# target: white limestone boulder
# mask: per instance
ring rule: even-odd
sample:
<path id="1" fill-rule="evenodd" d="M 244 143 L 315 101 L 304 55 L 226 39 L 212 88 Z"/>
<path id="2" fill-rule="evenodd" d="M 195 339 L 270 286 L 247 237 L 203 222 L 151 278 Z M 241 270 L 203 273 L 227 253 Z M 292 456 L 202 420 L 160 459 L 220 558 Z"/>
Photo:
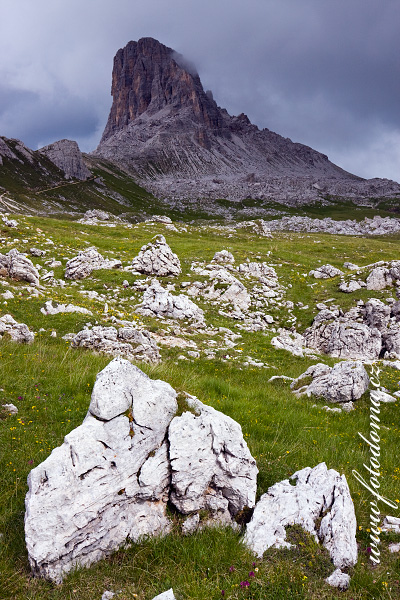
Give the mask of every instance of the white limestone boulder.
<path id="1" fill-rule="evenodd" d="M 14 248 L 4 255 L 0 253 L 0 275 L 20 281 L 26 281 L 34 285 L 39 285 L 39 275 L 38 271 L 34 266 L 31 260 Z"/>
<path id="2" fill-rule="evenodd" d="M 316 269 L 309 272 L 309 276 L 312 276 L 317 279 L 327 279 L 335 277 L 339 275 L 343 275 L 342 271 L 329 264 L 320 266 Z"/>
<path id="3" fill-rule="evenodd" d="M 311 366 L 299 377 L 292 382 L 291 389 L 299 396 L 303 395 L 312 396 L 323 398 L 331 402 L 342 402 L 346 403 L 360 398 L 367 390 L 369 386 L 369 377 L 361 361 L 346 361 L 335 364 L 332 368 L 324 364 L 320 363 Z"/>
<path id="4" fill-rule="evenodd" d="M 181 267 L 179 259 L 177 255 L 173 253 L 171 249 L 162 235 L 157 235 L 152 242 L 142 247 L 137 257 L 132 260 L 132 268 L 141 273 L 159 276 L 178 275 L 181 273 Z"/>
<path id="5" fill-rule="evenodd" d="M 150 336 L 148 331 L 140 331 L 131 327 L 125 327 L 121 328 L 109 327 L 95 326 L 92 328 L 85 328 L 77 334 L 72 337 L 71 343 L 72 347 L 81 347 L 90 349 L 93 351 L 112 355 L 113 356 L 124 356 L 131 359 L 140 360 L 147 362 L 155 363 L 159 362 L 161 358 L 157 344 Z"/>
<path id="6" fill-rule="evenodd" d="M 159 282 L 154 279 L 144 292 L 143 298 L 141 303 L 134 308 L 137 313 L 149 316 L 177 319 L 186 319 L 202 323 L 204 322 L 204 315 L 203 310 L 196 305 L 193 301 L 183 294 L 176 296 L 170 293 L 167 289 L 163 288 Z"/>
<path id="7" fill-rule="evenodd" d="M 305 330 L 304 335 L 307 347 L 315 349 L 322 353 L 341 358 L 349 358 L 367 360 L 379 358 L 382 346 L 382 336 L 380 330 L 374 327 L 371 328 L 365 323 L 354 320 L 350 311 L 344 316 L 339 317 L 334 313 L 328 310 L 322 310 L 315 318 L 311 327 Z"/>
<path id="8" fill-rule="evenodd" d="M 229 418 L 192 398 L 182 416 L 175 416 L 178 408 L 175 390 L 165 382 L 152 380 L 127 360 L 116 358 L 97 375 L 88 412 L 82 424 L 67 435 L 63 444 L 29 474 L 26 499 L 25 534 L 30 565 L 34 574 L 58 582 L 75 566 L 87 566 L 105 557 L 128 541 L 137 541 L 145 536 L 164 535 L 170 530 L 171 524 L 166 512 L 167 501 L 186 514 L 206 509 L 214 520 L 223 516 L 231 523 L 235 514 L 246 506 L 254 507 L 255 499 L 257 468 L 244 440 L 240 426 Z"/>
<path id="9" fill-rule="evenodd" d="M 83 314 L 92 315 L 91 311 L 83 307 L 78 306 L 71 304 L 59 304 L 53 300 L 45 301 L 45 304 L 40 310 L 42 314 L 46 316 L 49 315 L 54 315 L 62 313 L 78 313 Z"/>
<path id="10" fill-rule="evenodd" d="M 222 250 L 215 253 L 212 260 L 213 263 L 224 264 L 233 264 L 235 261 L 233 254 L 226 250 Z"/>
<path id="11" fill-rule="evenodd" d="M 0 319 L 0 339 L 5 334 L 9 335 L 13 342 L 22 343 L 26 343 L 31 344 L 34 340 L 34 332 L 30 331 L 27 325 L 23 323 L 19 323 L 9 314 L 5 314 Z"/>
<path id="12" fill-rule="evenodd" d="M 256 506 L 251 520 L 247 526 L 243 542 L 260 558 L 269 547 L 286 548 L 291 546 L 286 540 L 286 526 L 299 524 L 326 547 L 332 559 L 334 566 L 341 569 L 355 565 L 357 561 L 356 520 L 353 502 L 345 476 L 332 469 L 328 470 L 324 462 L 313 468 L 307 467 L 293 474 L 290 479 L 296 484 L 292 485 L 288 479 L 275 484 L 261 497 Z"/>
<path id="13" fill-rule="evenodd" d="M 367 289 L 372 290 L 378 291 L 389 287 L 393 284 L 393 280 L 390 272 L 387 267 L 375 267 L 368 276 L 366 281 Z"/>
<path id="14" fill-rule="evenodd" d="M 91 275 L 94 270 L 107 269 L 118 269 L 122 267 L 121 261 L 117 259 L 106 259 L 99 253 L 95 247 L 90 247 L 83 251 L 80 251 L 77 256 L 69 260 L 66 265 L 65 276 L 66 279 L 78 280 L 83 279 Z"/>

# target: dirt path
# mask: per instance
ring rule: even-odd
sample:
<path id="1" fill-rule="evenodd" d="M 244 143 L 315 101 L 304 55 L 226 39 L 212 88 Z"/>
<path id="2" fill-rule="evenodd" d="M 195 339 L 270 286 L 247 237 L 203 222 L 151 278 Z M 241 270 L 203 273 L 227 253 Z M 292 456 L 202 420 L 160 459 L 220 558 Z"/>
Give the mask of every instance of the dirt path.
<path id="1" fill-rule="evenodd" d="M 40 194 L 49 191 L 68 186 L 81 184 L 86 182 L 91 181 L 97 178 L 97 176 L 93 176 L 85 180 L 81 180 L 77 181 L 58 184 L 55 186 L 37 191 L 34 193 Z"/>

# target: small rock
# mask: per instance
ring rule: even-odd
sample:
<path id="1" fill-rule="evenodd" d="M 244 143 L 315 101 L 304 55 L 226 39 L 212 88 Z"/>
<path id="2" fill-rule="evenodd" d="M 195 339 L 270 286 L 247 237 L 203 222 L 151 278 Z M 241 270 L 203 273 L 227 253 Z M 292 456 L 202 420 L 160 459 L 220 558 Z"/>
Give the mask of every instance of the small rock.
<path id="1" fill-rule="evenodd" d="M 10 403 L 11 404 L 3 404 L 2 407 L 5 411 L 12 415 L 14 415 L 18 413 L 18 409 L 14 404 Z"/>
<path id="2" fill-rule="evenodd" d="M 333 587 L 339 588 L 341 590 L 345 590 L 349 588 L 350 582 L 350 576 L 347 574 L 342 572 L 340 568 L 337 568 L 329 577 L 324 580 Z"/>

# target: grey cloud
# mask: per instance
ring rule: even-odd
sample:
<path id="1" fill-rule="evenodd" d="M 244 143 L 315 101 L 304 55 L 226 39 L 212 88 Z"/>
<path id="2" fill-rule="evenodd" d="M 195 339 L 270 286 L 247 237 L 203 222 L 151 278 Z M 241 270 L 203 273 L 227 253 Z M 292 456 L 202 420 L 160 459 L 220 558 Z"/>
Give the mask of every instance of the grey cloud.
<path id="1" fill-rule="evenodd" d="M 184 0 L 148 0 L 147 4 L 123 0 L 85 0 L 71 0 L 67 5 L 49 0 L 19 0 L 26 10 L 17 10 L 15 2 L 3 9 L 0 27 L 0 76 L 4 93 L 0 97 L 0 134 L 16 136 L 33 145 L 63 137 L 76 137 L 87 151 L 95 146 L 106 121 L 111 101 L 110 94 L 112 59 L 117 50 L 129 41 L 148 36 L 154 37 L 181 54 L 187 63 L 195 66 L 206 89 L 211 89 L 217 103 L 233 114 L 245 112 L 253 122 L 324 152 L 349 171 L 356 167 L 362 176 L 378 176 L 383 164 L 389 165 L 390 177 L 400 179 L 400 172 L 393 143 L 400 131 L 400 73 L 398 24 L 400 20 L 400 5 L 397 0 L 293 0 L 203 0 L 200 4 Z M 29 102 L 28 93 L 38 94 Z M 382 153 L 387 155 L 386 163 L 380 157 Z"/>

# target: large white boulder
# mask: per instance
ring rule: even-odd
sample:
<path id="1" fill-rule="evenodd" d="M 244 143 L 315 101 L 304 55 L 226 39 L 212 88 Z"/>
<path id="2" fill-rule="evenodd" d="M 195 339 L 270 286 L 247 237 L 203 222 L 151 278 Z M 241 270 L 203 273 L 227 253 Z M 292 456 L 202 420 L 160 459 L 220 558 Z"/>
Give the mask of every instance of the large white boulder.
<path id="1" fill-rule="evenodd" d="M 181 512 L 208 510 L 211 517 L 217 519 L 222 515 L 231 522 L 234 515 L 246 506 L 254 507 L 255 499 L 257 468 L 244 440 L 240 426 L 229 418 L 193 399 L 181 416 L 175 416 L 178 408 L 175 390 L 165 382 L 152 380 L 127 360 L 116 358 L 97 376 L 88 412 L 82 424 L 67 435 L 62 445 L 54 450 L 49 457 L 29 474 L 26 500 L 25 531 L 29 560 L 34 574 L 60 583 L 65 574 L 76 566 L 86 566 L 106 556 L 129 540 L 136 542 L 144 536 L 163 535 L 169 531 L 171 524 L 166 512 L 168 500 Z"/>

